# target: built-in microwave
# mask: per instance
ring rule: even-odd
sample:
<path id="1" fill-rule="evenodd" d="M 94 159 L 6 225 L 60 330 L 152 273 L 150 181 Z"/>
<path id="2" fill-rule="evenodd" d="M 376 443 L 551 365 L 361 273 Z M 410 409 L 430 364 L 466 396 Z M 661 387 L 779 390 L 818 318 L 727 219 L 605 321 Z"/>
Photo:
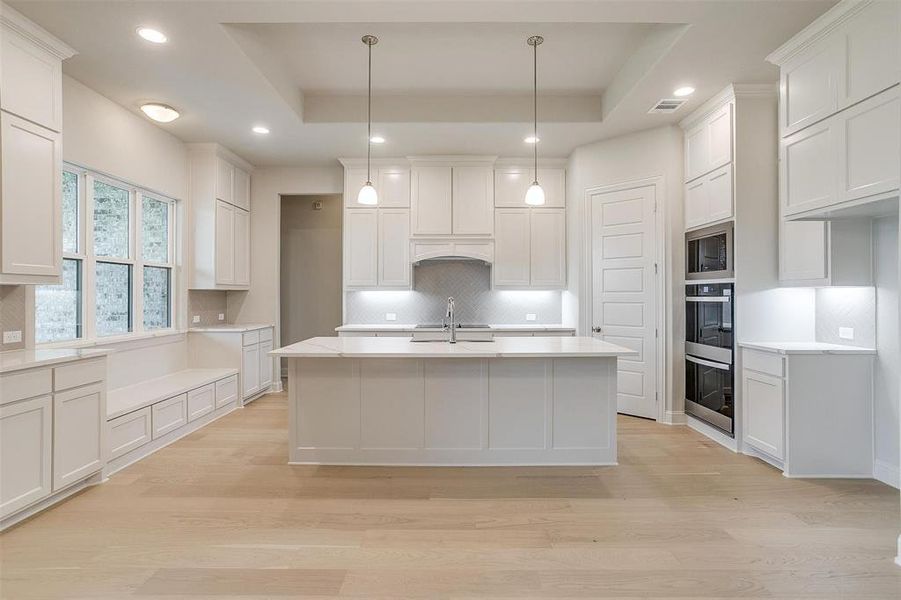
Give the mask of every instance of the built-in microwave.
<path id="1" fill-rule="evenodd" d="M 734 277 L 733 260 L 733 226 L 730 222 L 725 224 L 717 225 L 693 231 L 686 234 L 686 280 L 721 279 Z"/>

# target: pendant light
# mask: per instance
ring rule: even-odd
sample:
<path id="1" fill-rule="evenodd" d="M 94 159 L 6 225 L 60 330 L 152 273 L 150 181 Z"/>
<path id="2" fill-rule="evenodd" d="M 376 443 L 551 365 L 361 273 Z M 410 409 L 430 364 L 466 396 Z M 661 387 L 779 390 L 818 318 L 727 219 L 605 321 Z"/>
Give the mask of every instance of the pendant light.
<path id="1" fill-rule="evenodd" d="M 537 122 L 537 48 L 545 39 L 541 36 L 532 36 L 527 39 L 527 44 L 533 48 L 533 139 L 536 141 L 533 143 L 534 159 L 534 179 L 527 191 L 525 197 L 525 202 L 527 205 L 538 206 L 545 204 L 545 194 L 543 189 L 538 182 L 538 145 Z"/>
<path id="2" fill-rule="evenodd" d="M 367 179 L 365 184 L 360 190 L 358 194 L 357 203 L 363 205 L 378 205 L 378 197 L 377 192 L 371 181 L 371 147 L 372 143 L 371 122 L 371 113 L 372 63 L 371 59 L 372 55 L 372 47 L 379 42 L 376 36 L 367 34 L 361 38 L 362 42 L 367 46 L 368 52 L 368 86 L 367 109 Z"/>

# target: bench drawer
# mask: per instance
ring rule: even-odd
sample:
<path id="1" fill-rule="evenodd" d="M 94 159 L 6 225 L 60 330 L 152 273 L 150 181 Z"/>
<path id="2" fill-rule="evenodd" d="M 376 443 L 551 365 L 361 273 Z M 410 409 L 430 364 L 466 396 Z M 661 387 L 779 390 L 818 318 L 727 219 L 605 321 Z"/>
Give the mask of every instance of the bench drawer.
<path id="1" fill-rule="evenodd" d="M 742 353 L 743 363 L 743 368 L 771 375 L 775 377 L 784 377 L 783 356 L 779 354 L 764 352 L 751 349 L 744 349 Z"/>
<path id="2" fill-rule="evenodd" d="M 188 423 L 214 411 L 215 406 L 215 384 L 211 384 L 189 391 L 187 395 L 187 415 Z"/>
<path id="3" fill-rule="evenodd" d="M 259 342 L 272 341 L 273 339 L 273 329 L 268 327 L 263 329 L 259 330 Z"/>
<path id="4" fill-rule="evenodd" d="M 0 377 L 0 389 L 2 393 L 0 397 L 0 406 L 16 401 L 48 394 L 52 391 L 52 372 L 49 368 L 16 372 Z"/>
<path id="5" fill-rule="evenodd" d="M 115 459 L 152 441 L 151 406 L 139 410 L 114 419 L 109 422 L 110 458 Z"/>
<path id="6" fill-rule="evenodd" d="M 164 435 L 181 427 L 187 423 L 187 394 L 180 395 L 160 402 L 152 406 L 152 437 L 154 440 Z"/>
<path id="7" fill-rule="evenodd" d="M 96 359 L 78 361 L 59 367 L 54 368 L 54 389 L 57 391 L 68 389 L 105 380 L 106 364 L 106 358 L 98 358 Z"/>
<path id="8" fill-rule="evenodd" d="M 216 382 L 215 399 L 215 405 L 217 409 L 222 407 L 237 400 L 238 396 L 238 388 L 237 375 L 234 375 Z"/>
<path id="9" fill-rule="evenodd" d="M 254 331 L 244 332 L 242 337 L 243 341 L 243 346 L 247 346 L 252 345 L 259 343 L 260 339 L 260 333 L 259 329 Z"/>

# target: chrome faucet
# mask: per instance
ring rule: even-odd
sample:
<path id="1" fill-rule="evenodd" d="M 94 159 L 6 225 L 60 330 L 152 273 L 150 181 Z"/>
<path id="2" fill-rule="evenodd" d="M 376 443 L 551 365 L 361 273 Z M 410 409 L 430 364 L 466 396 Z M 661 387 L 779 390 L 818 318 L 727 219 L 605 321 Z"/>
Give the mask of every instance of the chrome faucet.
<path id="1" fill-rule="evenodd" d="M 456 343 L 456 329 L 455 312 L 454 297 L 448 297 L 447 302 L 446 321 L 445 319 L 444 327 L 445 331 L 450 327 L 449 343 L 454 344 Z"/>

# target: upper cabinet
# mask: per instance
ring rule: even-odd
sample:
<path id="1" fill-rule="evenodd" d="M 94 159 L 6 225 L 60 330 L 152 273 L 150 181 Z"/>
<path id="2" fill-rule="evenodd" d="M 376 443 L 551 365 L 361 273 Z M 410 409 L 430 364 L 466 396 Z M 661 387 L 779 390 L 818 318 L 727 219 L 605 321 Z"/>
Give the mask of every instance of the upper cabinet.
<path id="1" fill-rule="evenodd" d="M 497 208 L 518 208 L 526 206 L 524 200 L 526 192 L 534 179 L 534 169 L 526 165 L 497 165 L 494 170 L 494 203 Z M 538 167 L 538 180 L 545 192 L 545 207 L 565 208 L 565 168 L 561 167 Z"/>
<path id="2" fill-rule="evenodd" d="M 901 166 L 901 107 L 899 97 L 899 68 L 901 3 L 888 1 L 846 1 L 837 5 L 771 55 L 768 60 L 780 66 L 780 192 L 782 216 L 789 218 L 829 218 L 850 207 L 862 214 L 866 213 L 866 205 L 897 196 Z"/>
<path id="3" fill-rule="evenodd" d="M 565 210 L 554 208 L 500 208 L 495 211 L 495 262 L 492 270 L 494 287 L 501 289 L 557 289 L 565 287 L 566 267 Z"/>
<path id="4" fill-rule="evenodd" d="M 452 200 L 453 168 L 449 166 L 421 166 L 412 168 L 411 179 L 412 233 L 416 235 L 450 235 L 453 231 L 452 219 L 453 215 Z"/>
<path id="5" fill-rule="evenodd" d="M 190 223 L 193 247 L 190 264 L 188 289 L 247 290 L 250 285 L 251 214 L 250 207 L 251 165 L 217 144 L 190 144 L 189 149 L 189 165 Z"/>
<path id="6" fill-rule="evenodd" d="M 494 186 L 493 158 L 481 160 L 477 158 L 469 160 L 413 160 L 411 175 L 411 223 L 413 236 L 439 236 L 456 235 L 461 236 L 489 236 L 493 234 Z"/>
<path id="7" fill-rule="evenodd" d="M 378 207 L 395 208 L 410 208 L 410 170 L 409 166 L 374 165 L 371 169 L 371 181 L 378 194 Z M 360 189 L 367 181 L 367 170 L 364 162 L 363 166 L 345 166 L 344 201 L 346 208 L 360 208 L 365 209 L 373 207 L 357 204 L 357 197 Z"/>
<path id="8" fill-rule="evenodd" d="M 0 143 L 0 284 L 54 284 L 60 281 L 62 253 L 61 237 L 62 141 L 62 61 L 74 54 L 73 50 L 5 4 L 0 12 Z"/>
<path id="9" fill-rule="evenodd" d="M 685 172 L 685 182 L 691 181 L 731 162 L 732 158 L 733 134 L 733 106 L 730 101 L 707 115 L 699 122 L 687 128 L 684 136 Z"/>

